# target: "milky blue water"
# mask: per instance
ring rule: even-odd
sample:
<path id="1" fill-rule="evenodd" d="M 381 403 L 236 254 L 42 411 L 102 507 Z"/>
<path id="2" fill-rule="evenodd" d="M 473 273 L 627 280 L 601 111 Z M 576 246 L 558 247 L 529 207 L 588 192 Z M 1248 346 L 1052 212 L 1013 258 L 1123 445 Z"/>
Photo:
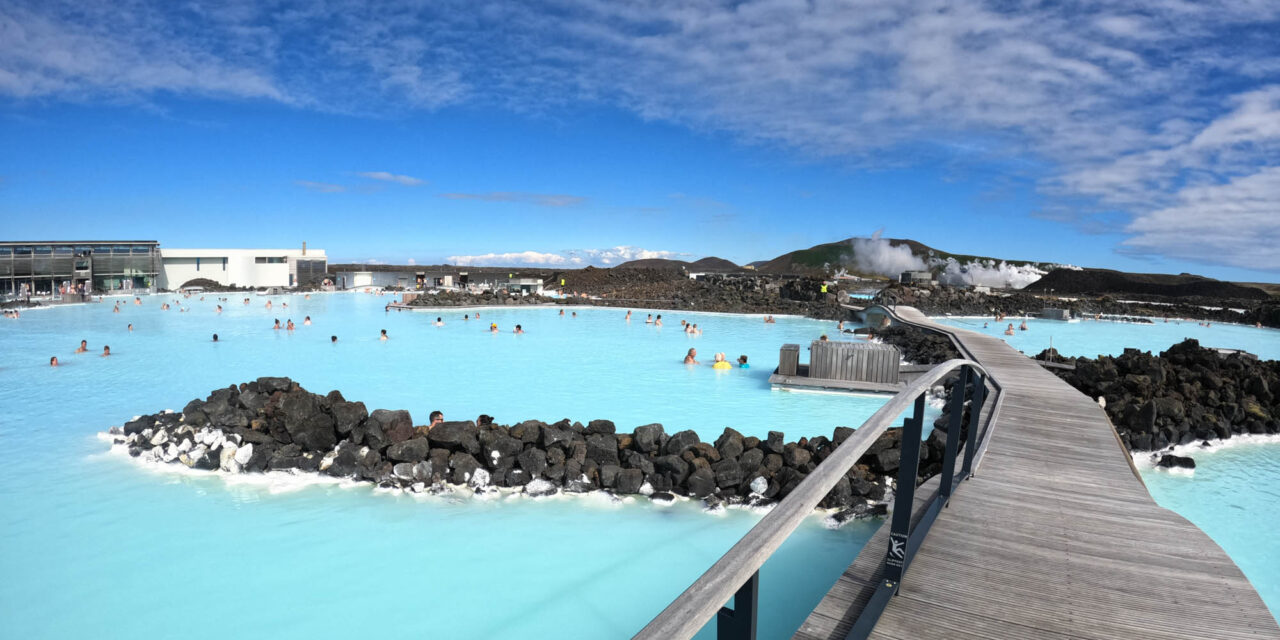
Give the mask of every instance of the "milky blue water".
<path id="1" fill-rule="evenodd" d="M 611 418 L 623 431 L 653 421 L 713 438 L 727 425 L 754 436 L 779 428 L 791 439 L 860 424 L 884 402 L 877 398 L 771 391 L 766 381 L 780 345 L 832 333 L 832 323 L 781 317 L 770 326 L 757 317 L 662 312 L 666 327 L 645 326 L 640 309 L 627 324 L 620 309 L 577 309 L 578 318 L 558 316 L 554 309 L 482 309 L 479 320 L 462 321 L 463 311 L 383 312 L 388 298 L 348 294 L 275 297 L 272 311 L 255 295 L 247 306 L 234 296 L 219 316 L 212 295 L 160 311 L 161 297 L 113 313 L 111 303 L 26 311 L 0 328 L 0 638 L 279 637 L 605 638 L 630 636 L 703 572 L 761 516 L 741 509 L 710 516 L 691 503 L 660 507 L 638 498 L 615 504 L 601 497 L 534 500 L 516 497 L 486 500 L 380 493 L 365 485 L 305 484 L 288 475 L 224 477 L 151 468 L 110 450 L 96 434 L 139 414 L 181 406 L 215 388 L 267 375 L 289 375 L 314 393 L 337 389 L 372 408 L 408 408 L 418 424 L 435 408 L 451 419 L 471 419 L 483 412 L 503 421 Z M 789 636 L 880 523 L 857 523 L 832 531 L 816 516 L 804 524 L 762 571 L 762 637 Z M 751 370 L 715 371 L 708 365 L 716 351 L 750 356 Z M 704 335 L 690 338 L 678 327 L 681 317 L 700 324 Z M 705 364 L 688 368 L 679 362 L 691 346 Z M 294 333 L 270 329 L 275 318 L 299 325 Z M 72 353 L 83 338 L 91 353 Z M 115 355 L 100 358 L 105 343 Z M 520 322 L 527 334 L 509 333 Z"/>
<path id="2" fill-rule="evenodd" d="M 1144 455 L 1138 459 L 1143 478 L 1156 502 L 1189 519 L 1212 537 L 1244 571 L 1275 616 L 1280 617 L 1280 549 L 1274 533 L 1280 529 L 1280 439 L 1235 439 L 1226 447 L 1203 450 L 1194 445 L 1182 452 L 1195 458 L 1197 466 L 1193 474 L 1155 469 Z M 1056 349 L 1065 356 L 1119 355 L 1126 346 L 1158 353 L 1188 337 L 1198 339 L 1203 346 L 1242 349 L 1266 359 L 1280 359 L 1280 330 L 1214 323 L 1207 328 L 1192 320 L 1171 320 L 1150 325 L 1104 321 L 1073 321 L 1027 320 L 1029 331 L 1016 331 L 1020 320 L 1011 318 L 1000 324 L 988 319 L 952 318 L 937 320 L 942 323 L 997 335 L 1028 355 L 1034 355 L 1048 347 L 1050 336 Z M 1015 324 L 1015 336 L 1002 335 L 1010 319 Z"/>
<path id="3" fill-rule="evenodd" d="M 1231 557 L 1254 585 L 1276 618 L 1280 618 L 1280 548 L 1275 533 L 1280 530 L 1280 439 L 1273 437 L 1251 437 L 1235 438 L 1218 447 L 1203 449 L 1196 445 L 1179 448 L 1179 454 L 1192 456 L 1196 462 L 1195 472 L 1157 470 L 1146 456 L 1139 457 L 1139 468 L 1150 493 L 1162 505 L 1182 515 L 1210 535 Z"/>
<path id="4" fill-rule="evenodd" d="M 1001 338 L 1020 351 L 1033 356 L 1052 346 L 1063 356 L 1096 357 L 1100 354 L 1119 355 L 1126 348 L 1136 348 L 1156 354 L 1187 338 L 1197 339 L 1203 347 L 1243 349 L 1264 359 L 1280 359 L 1280 330 L 1242 325 L 1213 323 L 1208 327 L 1201 326 L 1194 320 L 1158 320 L 1153 324 L 1145 324 L 1090 320 L 1062 321 L 1027 319 L 1028 331 L 1016 330 L 1022 319 L 1009 317 L 1001 323 L 988 318 L 936 318 L 940 323 L 981 332 Z M 1003 333 L 1010 322 L 1015 326 L 1015 335 L 1007 336 Z"/>

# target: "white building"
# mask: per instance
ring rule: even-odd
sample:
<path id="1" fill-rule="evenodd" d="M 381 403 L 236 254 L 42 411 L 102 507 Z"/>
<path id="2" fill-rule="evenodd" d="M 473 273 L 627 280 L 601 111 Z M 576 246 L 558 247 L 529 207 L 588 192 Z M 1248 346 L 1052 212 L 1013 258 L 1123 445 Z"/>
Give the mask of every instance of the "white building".
<path id="1" fill-rule="evenodd" d="M 542 295 L 544 291 L 543 279 L 539 278 L 509 278 L 505 286 L 506 290 L 513 293 L 521 293 L 527 295 Z"/>
<path id="2" fill-rule="evenodd" d="M 174 290 L 193 279 L 200 278 L 212 280 L 224 286 L 251 287 L 290 287 L 321 284 L 326 277 L 327 259 L 324 250 L 307 249 L 304 242 L 302 249 L 175 249 L 161 248 L 161 272 L 159 276 L 159 287 Z"/>

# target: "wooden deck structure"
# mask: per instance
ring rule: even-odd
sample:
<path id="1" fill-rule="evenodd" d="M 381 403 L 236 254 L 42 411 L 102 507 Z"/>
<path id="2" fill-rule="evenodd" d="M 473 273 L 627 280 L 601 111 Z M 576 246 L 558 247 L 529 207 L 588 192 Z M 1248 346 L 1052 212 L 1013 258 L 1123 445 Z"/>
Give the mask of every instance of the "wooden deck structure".
<path id="1" fill-rule="evenodd" d="M 976 475 L 961 485 L 935 522 L 870 637 L 897 640 L 938 639 L 1183 639 L 1187 638 L 1280 639 L 1280 627 L 1238 567 L 1212 539 L 1184 518 L 1157 505 L 1134 470 L 1103 410 L 1094 402 L 997 338 L 936 324 L 911 307 L 888 310 L 894 320 L 949 334 L 969 359 L 979 362 L 1001 388 L 1001 398 Z M 802 640 L 845 638 L 881 576 L 887 549 L 888 521 L 793 636 Z"/>

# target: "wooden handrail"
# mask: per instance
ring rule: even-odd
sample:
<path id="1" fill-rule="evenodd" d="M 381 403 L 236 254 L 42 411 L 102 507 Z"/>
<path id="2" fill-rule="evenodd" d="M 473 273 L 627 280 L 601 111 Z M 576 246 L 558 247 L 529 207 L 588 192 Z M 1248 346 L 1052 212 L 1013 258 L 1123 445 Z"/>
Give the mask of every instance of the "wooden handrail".
<path id="1" fill-rule="evenodd" d="M 955 359 L 936 366 L 897 394 L 866 421 L 728 551 L 633 638 L 643 640 L 685 639 L 693 637 L 760 568 L 879 437 L 924 393 L 954 370 L 967 366 L 986 375 L 986 370 L 973 360 Z"/>

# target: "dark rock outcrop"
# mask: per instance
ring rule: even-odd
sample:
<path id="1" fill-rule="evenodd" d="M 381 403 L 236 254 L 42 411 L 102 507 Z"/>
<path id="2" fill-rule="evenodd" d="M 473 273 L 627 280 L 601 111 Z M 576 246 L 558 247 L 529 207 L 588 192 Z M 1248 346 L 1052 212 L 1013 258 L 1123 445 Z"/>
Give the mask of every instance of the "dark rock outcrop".
<path id="1" fill-rule="evenodd" d="M 1280 388 L 1280 361 L 1264 361 L 1234 353 L 1226 354 L 1200 346 L 1196 340 L 1187 340 L 1158 355 L 1127 348 L 1121 355 L 1070 359 L 1076 369 L 1054 373 L 1089 397 L 1104 399 L 1106 412 L 1126 446 L 1132 451 L 1157 451 L 1173 445 L 1228 438 L 1235 435 L 1280 433 L 1280 398 L 1273 390 Z"/>
<path id="2" fill-rule="evenodd" d="M 841 426 L 832 434 L 786 442 L 782 432 L 770 432 L 764 441 L 727 428 L 713 443 L 701 441 L 693 430 L 667 435 L 661 424 L 642 425 L 629 433 L 617 433 L 614 423 L 597 419 L 586 426 L 566 421 L 550 424 L 530 420 L 511 426 L 448 421 L 429 429 L 414 426 L 407 411 L 376 410 L 368 414 L 361 403 L 347 402 L 339 393 L 311 394 L 286 378 L 263 378 L 214 392 L 205 400 L 192 401 L 180 414 L 165 413 L 142 416 L 111 432 L 135 457 L 233 473 L 253 473 L 271 470 L 318 473 L 372 482 L 385 487 L 422 491 L 441 484 L 466 485 L 480 492 L 495 487 L 521 488 L 531 494 L 604 490 L 619 494 L 677 494 L 706 500 L 709 505 L 741 503 L 760 504 L 783 499 L 853 431 Z M 884 434 L 823 500 L 821 507 L 875 514 L 897 472 L 901 433 L 894 429 Z M 942 440 L 935 436 L 923 443 L 920 482 L 940 464 Z"/>

